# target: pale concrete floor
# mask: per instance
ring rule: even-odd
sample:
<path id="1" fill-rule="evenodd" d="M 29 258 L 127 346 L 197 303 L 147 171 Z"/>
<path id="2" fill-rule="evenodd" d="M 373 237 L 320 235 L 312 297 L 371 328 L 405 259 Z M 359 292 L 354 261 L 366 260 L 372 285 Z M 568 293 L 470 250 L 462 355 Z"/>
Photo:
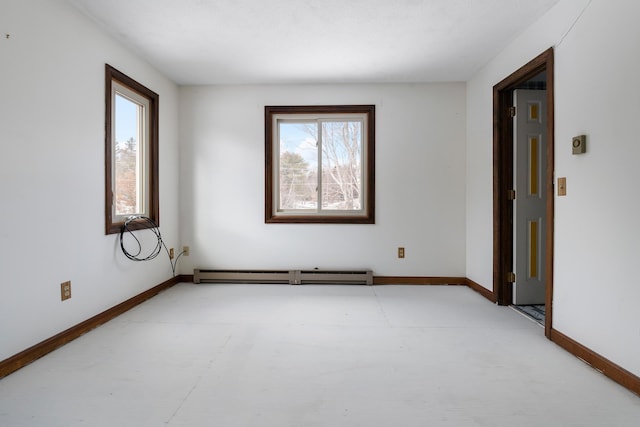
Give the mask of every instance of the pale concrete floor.
<path id="1" fill-rule="evenodd" d="M 267 426 L 271 427 L 440 426 L 537 426 L 640 426 L 640 398 L 613 382 L 546 339 L 540 326 L 509 308 L 495 306 L 467 288 L 430 286 L 373 286 L 204 285 L 180 284 L 116 319 L 0 381 L 0 427 L 44 427 Z"/>

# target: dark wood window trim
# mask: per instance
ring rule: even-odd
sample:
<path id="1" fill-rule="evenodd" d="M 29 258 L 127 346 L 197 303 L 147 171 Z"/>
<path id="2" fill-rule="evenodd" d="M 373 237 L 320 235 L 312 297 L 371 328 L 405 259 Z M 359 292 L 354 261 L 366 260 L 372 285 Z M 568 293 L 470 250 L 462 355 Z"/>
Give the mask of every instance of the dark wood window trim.
<path id="1" fill-rule="evenodd" d="M 375 105 L 329 105 L 327 106 L 265 106 L 265 223 L 334 223 L 357 224 L 375 224 Z M 273 141 L 274 121 L 274 115 L 279 114 L 293 115 L 298 114 L 366 114 L 367 118 L 366 130 L 367 137 L 362 146 L 366 151 L 366 171 L 364 183 L 365 200 L 363 215 L 325 215 L 319 214 L 315 215 L 279 215 L 275 213 L 274 198 L 274 172 L 273 151 L 277 142 Z"/>
<path id="2" fill-rule="evenodd" d="M 149 132 L 147 144 L 147 162 L 148 172 L 146 176 L 149 181 L 145 202 L 147 207 L 146 215 L 157 225 L 159 225 L 159 177 L 158 173 L 159 167 L 158 154 L 159 148 L 159 95 L 133 79 L 105 63 L 105 228 L 106 234 L 112 234 L 119 233 L 125 221 L 114 218 L 112 207 L 114 203 L 112 185 L 113 173 L 112 110 L 112 82 L 117 82 L 147 99 L 149 103 Z M 131 223 L 130 228 L 147 228 L 150 226 L 143 223 Z"/>

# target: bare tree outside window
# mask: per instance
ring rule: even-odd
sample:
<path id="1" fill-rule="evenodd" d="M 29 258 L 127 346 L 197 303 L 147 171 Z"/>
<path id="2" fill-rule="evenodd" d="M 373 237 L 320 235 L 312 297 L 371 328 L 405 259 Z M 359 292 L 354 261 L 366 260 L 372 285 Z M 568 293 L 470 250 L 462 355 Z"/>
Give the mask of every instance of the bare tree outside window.
<path id="1" fill-rule="evenodd" d="M 322 198 L 322 209 L 350 210 L 357 210 L 361 209 L 362 158 L 362 122 L 344 121 L 346 122 L 322 122 L 322 152 L 323 166 L 322 187 L 323 191 Z"/>

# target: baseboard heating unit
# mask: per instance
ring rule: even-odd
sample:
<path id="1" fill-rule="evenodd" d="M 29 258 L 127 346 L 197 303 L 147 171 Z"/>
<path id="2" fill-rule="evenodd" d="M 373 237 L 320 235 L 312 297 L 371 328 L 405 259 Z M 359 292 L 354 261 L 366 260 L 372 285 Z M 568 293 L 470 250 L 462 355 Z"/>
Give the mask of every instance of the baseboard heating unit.
<path id="1" fill-rule="evenodd" d="M 288 284 L 292 285 L 307 284 L 356 284 L 373 285 L 373 274 L 371 270 L 293 270 L 228 270 L 206 269 L 194 269 L 194 283 L 239 283 L 272 284 Z"/>

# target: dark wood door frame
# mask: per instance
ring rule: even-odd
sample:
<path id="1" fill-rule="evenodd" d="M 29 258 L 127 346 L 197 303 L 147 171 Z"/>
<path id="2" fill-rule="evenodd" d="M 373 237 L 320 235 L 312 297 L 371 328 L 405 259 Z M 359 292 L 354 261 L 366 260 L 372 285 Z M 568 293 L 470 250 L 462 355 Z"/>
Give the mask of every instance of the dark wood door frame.
<path id="1" fill-rule="evenodd" d="M 512 119 L 509 115 L 509 109 L 513 104 L 513 92 L 516 87 L 542 72 L 546 70 L 547 82 L 546 92 L 547 100 L 547 144 L 546 148 L 547 164 L 544 187 L 547 195 L 546 216 L 546 244 L 544 250 L 546 265 L 545 280 L 546 284 L 545 299 L 546 306 L 545 335 L 550 338 L 552 323 L 553 271 L 554 201 L 554 72 L 553 68 L 554 54 L 551 47 L 493 87 L 493 222 L 494 227 L 493 238 L 494 242 L 493 267 L 493 292 L 499 305 L 509 305 L 512 301 L 512 285 L 508 280 L 508 275 L 513 269 L 513 203 L 509 198 L 509 191 L 513 189 L 513 126 Z"/>

